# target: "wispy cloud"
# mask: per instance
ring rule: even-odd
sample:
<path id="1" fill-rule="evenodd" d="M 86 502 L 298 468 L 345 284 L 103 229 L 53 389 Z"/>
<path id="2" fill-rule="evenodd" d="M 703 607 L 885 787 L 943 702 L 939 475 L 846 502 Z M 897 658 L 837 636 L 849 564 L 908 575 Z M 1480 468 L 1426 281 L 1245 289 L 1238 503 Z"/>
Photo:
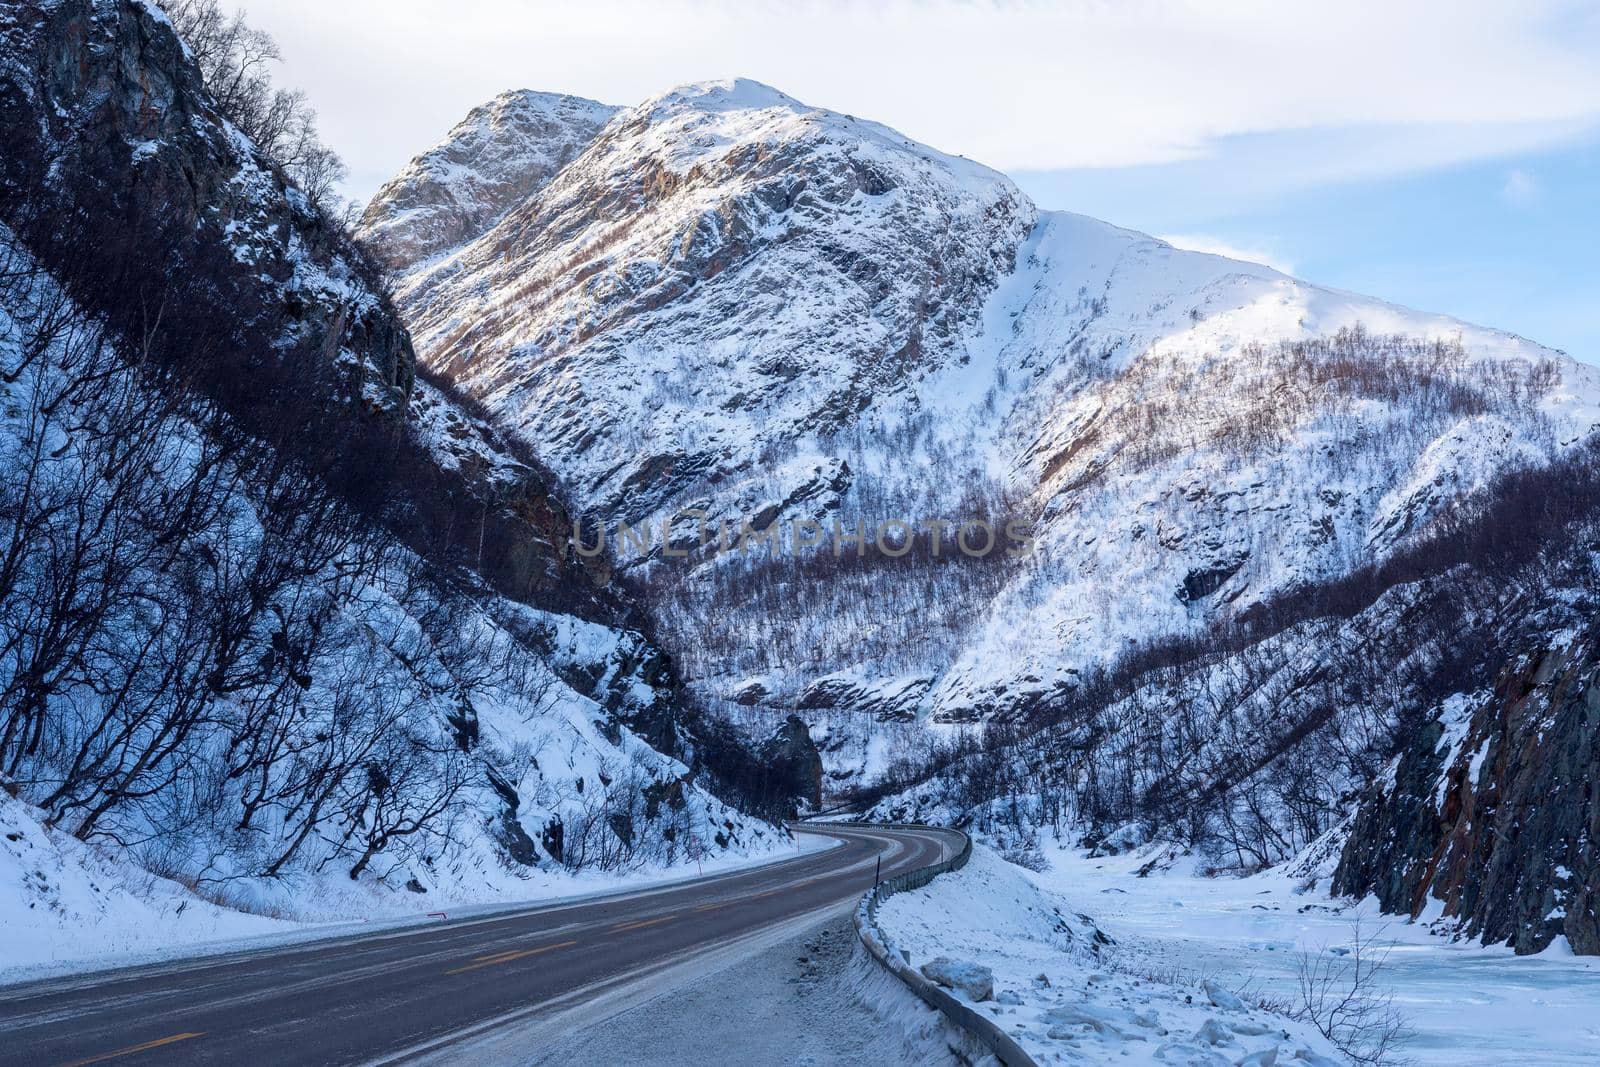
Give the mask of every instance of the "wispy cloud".
<path id="1" fill-rule="evenodd" d="M 883 121 L 912 137 L 1006 170 L 1136 166 L 1207 158 L 1231 139 L 1382 125 L 1398 135 L 1372 139 L 1359 163 L 1366 173 L 1500 155 L 1535 129 L 1590 127 L 1600 119 L 1600 19 L 1574 19 L 1565 0 L 1459 0 L 1446 19 L 1426 0 L 1344 0 L 1317 5 L 1176 0 L 974 3 L 967 0 L 891 0 L 873 5 L 834 0 L 592 0 L 582 5 L 534 0 L 458 0 L 446 10 L 426 0 L 346 0 L 338 5 L 295 0 L 248 0 L 252 20 L 279 36 L 287 59 L 286 81 L 308 89 L 328 135 L 359 174 L 392 173 L 478 103 L 512 86 L 557 90 L 629 106 L 678 83 L 732 75 L 753 76 L 809 103 Z M 1412 143 L 1414 130 L 1454 130 L 1449 147 L 1420 154 Z"/>
<path id="2" fill-rule="evenodd" d="M 1508 173 L 1501 191 L 1502 199 L 1514 207 L 1526 207 L 1536 202 L 1540 198 L 1541 189 L 1537 179 L 1525 170 L 1513 169 Z"/>

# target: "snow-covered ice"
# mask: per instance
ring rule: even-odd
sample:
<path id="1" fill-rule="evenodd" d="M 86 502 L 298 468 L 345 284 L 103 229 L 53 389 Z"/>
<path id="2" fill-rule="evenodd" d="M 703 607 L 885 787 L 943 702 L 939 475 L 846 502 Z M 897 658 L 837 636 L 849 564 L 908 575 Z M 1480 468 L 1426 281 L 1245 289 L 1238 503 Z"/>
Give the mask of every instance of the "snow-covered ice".
<path id="1" fill-rule="evenodd" d="M 1044 1062 L 1237 1063 L 1276 1044 L 1279 1062 L 1346 1062 L 1309 1025 L 1273 1009 L 1295 1009 L 1301 961 L 1331 954 L 1344 959 L 1358 930 L 1387 953 L 1375 979 L 1411 1032 L 1396 1061 L 1445 1065 L 1528 1065 L 1534 1067 L 1595 1063 L 1600 1054 L 1600 964 L 1556 949 L 1536 957 L 1517 957 L 1507 949 L 1453 941 L 1422 922 L 1408 923 L 1378 914 L 1375 902 L 1332 901 L 1281 869 L 1248 878 L 1204 876 L 1193 858 L 1159 844 L 1107 857 L 1059 846 L 1045 848 L 1049 869 L 1039 874 L 1013 866 L 979 845 L 968 867 L 884 902 L 878 920 L 897 948 L 908 949 L 915 966 L 938 954 L 981 962 L 995 970 L 996 1001 L 980 1005 Z M 1097 946 L 1096 928 L 1110 939 Z"/>
<path id="2" fill-rule="evenodd" d="M 1376 901 L 1333 901 L 1281 868 L 1248 878 L 1205 877 L 1186 856 L 1175 855 L 1170 868 L 1140 879 L 1136 871 L 1163 853 L 1157 848 L 1095 859 L 1073 849 L 1047 850 L 1052 869 L 1029 879 L 1092 911 L 1125 952 L 1143 952 L 1149 960 L 1179 960 L 1192 972 L 1239 975 L 1243 984 L 1269 998 L 1292 999 L 1301 954 L 1347 950 L 1358 920 L 1364 937 L 1375 935 L 1389 953 L 1377 980 L 1390 990 L 1413 1035 L 1402 1049 L 1402 1056 L 1418 1064 L 1545 1067 L 1600 1062 L 1600 959 L 1573 956 L 1556 948 L 1538 956 L 1518 956 L 1505 946 L 1489 947 L 1430 931 L 1427 915 L 1413 924 L 1379 913 Z"/>

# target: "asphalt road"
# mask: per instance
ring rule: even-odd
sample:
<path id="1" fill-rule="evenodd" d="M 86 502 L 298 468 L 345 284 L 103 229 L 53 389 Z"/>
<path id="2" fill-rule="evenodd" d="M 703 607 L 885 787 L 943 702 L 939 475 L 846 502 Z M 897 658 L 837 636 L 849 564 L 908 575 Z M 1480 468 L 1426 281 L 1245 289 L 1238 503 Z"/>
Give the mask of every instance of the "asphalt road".
<path id="1" fill-rule="evenodd" d="M 345 938 L 0 988 L 0 1062 L 6 1065 L 357 1064 L 451 1061 L 450 1049 L 560 1012 L 582 1014 L 585 1006 L 674 965 L 712 954 L 763 930 L 844 904 L 870 888 L 881 857 L 883 877 L 935 863 L 958 847 L 953 836 L 938 831 L 819 826 L 808 831 L 839 838 L 843 845 L 768 866 L 635 893 Z"/>

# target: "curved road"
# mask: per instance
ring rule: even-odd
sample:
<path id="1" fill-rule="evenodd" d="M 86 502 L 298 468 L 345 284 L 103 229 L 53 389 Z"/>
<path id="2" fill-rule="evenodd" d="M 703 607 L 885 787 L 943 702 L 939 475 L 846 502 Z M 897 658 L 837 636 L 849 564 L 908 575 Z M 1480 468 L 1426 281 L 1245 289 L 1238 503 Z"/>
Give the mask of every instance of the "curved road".
<path id="1" fill-rule="evenodd" d="M 0 1063 L 18 1065 L 341 1064 L 449 1062 L 471 1042 L 568 1013 L 582 1020 L 585 1008 L 671 969 L 716 953 L 774 928 L 837 910 L 869 889 L 880 858 L 884 877 L 935 863 L 958 847 L 954 836 L 935 830 L 819 826 L 802 831 L 837 838 L 842 845 L 764 867 L 633 893 L 358 936 L 0 988 Z"/>

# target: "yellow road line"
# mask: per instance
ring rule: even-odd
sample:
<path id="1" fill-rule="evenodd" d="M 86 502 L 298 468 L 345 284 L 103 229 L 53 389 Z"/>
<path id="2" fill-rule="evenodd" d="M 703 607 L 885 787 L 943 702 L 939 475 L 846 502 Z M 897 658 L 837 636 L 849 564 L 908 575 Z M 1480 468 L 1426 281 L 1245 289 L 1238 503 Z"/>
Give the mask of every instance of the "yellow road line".
<path id="1" fill-rule="evenodd" d="M 473 963 L 445 971 L 445 975 L 453 975 L 467 972 L 576 945 L 576 939 L 526 950 L 515 950 L 487 956 L 477 957 Z"/>
<path id="2" fill-rule="evenodd" d="M 515 957 L 521 950 L 505 950 L 500 952 L 479 956 L 473 958 L 474 962 L 489 963 L 497 962 Z"/>
<path id="3" fill-rule="evenodd" d="M 614 932 L 631 931 L 670 921 L 676 918 L 676 914 L 670 914 L 652 919 L 619 924 L 610 928 Z"/>
<path id="4" fill-rule="evenodd" d="M 728 905 L 726 901 L 721 903 L 710 903 L 701 905 L 693 909 L 697 912 L 706 912 L 719 909 Z"/>
<path id="5" fill-rule="evenodd" d="M 62 1066 L 64 1067 L 81 1067 L 130 1055 L 202 1036 L 204 1032 L 184 1032 L 90 1057 L 77 1060 Z"/>

